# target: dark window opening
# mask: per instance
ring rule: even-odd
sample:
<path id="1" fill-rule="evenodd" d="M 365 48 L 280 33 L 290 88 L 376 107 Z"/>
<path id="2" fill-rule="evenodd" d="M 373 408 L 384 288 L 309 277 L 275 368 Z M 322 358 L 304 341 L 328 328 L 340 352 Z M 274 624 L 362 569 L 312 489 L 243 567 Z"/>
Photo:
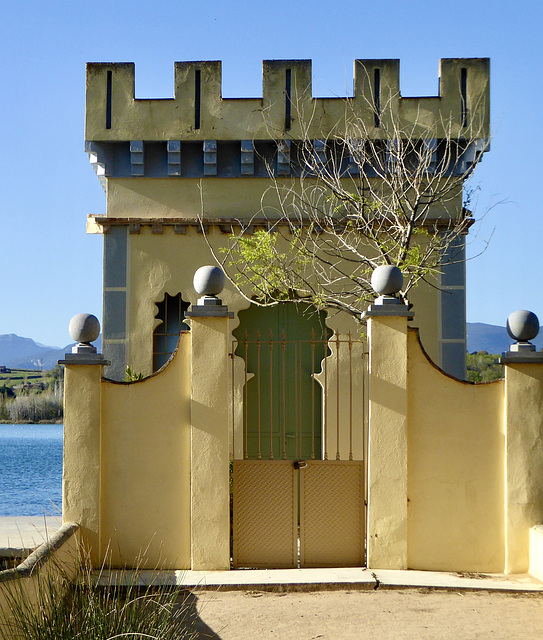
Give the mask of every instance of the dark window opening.
<path id="1" fill-rule="evenodd" d="M 286 69 L 285 97 L 285 130 L 287 131 L 291 129 L 291 102 L 292 94 L 291 96 L 292 88 L 292 73 L 291 69 Z"/>
<path id="2" fill-rule="evenodd" d="M 195 121 L 195 129 L 200 129 L 201 123 L 201 70 L 196 70 L 195 73 Z"/>
<path id="3" fill-rule="evenodd" d="M 468 119 L 467 96 L 467 68 L 461 68 L 461 112 L 462 126 L 467 128 L 468 124 Z"/>
<path id="4" fill-rule="evenodd" d="M 106 129 L 111 129 L 112 111 L 112 71 L 108 69 L 106 79 Z"/>
<path id="5" fill-rule="evenodd" d="M 180 293 L 173 296 L 166 294 L 162 302 L 157 303 L 158 311 L 155 317 L 163 322 L 155 329 L 153 336 L 153 371 L 156 371 L 166 364 L 166 363 L 173 354 L 178 344 L 180 333 L 184 331 L 189 331 L 190 327 L 184 322 L 185 315 L 190 303 L 183 301 Z"/>
<path id="6" fill-rule="evenodd" d="M 380 69 L 374 69 L 374 119 L 375 127 L 380 127 L 381 111 L 381 80 Z"/>

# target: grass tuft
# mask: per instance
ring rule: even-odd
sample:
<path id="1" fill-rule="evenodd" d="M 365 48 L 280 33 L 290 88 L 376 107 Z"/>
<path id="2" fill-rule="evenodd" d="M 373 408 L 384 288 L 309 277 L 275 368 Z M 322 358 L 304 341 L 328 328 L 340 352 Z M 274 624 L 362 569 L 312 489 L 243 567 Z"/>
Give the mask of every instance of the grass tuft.
<path id="1" fill-rule="evenodd" d="M 0 583 L 0 589 L 7 605 L 0 613 L 0 640 L 11 640 L 22 638 L 26 640 L 113 640 L 122 638 L 133 640 L 194 640 L 198 637 L 194 629 L 194 614 L 190 605 L 190 594 L 178 587 L 152 585 L 143 587 L 137 583 L 137 572 L 132 584 L 120 586 L 113 584 L 106 586 L 98 585 L 89 567 L 83 564 L 77 571 L 75 579 L 70 577 L 59 568 L 55 571 L 42 570 L 29 579 L 34 581 L 30 589 L 26 577 Z"/>

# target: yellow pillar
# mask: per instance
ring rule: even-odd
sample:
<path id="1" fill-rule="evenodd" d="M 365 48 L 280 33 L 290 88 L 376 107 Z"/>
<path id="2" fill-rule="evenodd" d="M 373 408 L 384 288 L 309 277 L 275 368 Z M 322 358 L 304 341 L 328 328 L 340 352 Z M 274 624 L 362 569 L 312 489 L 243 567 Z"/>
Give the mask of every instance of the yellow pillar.
<path id="1" fill-rule="evenodd" d="M 63 465 L 63 507 L 62 512 L 63 522 L 77 522 L 80 526 L 79 533 L 82 544 L 88 553 L 93 566 L 99 566 L 102 559 L 100 545 L 100 500 L 101 400 L 101 380 L 103 373 L 103 366 L 108 363 L 98 354 L 82 355 L 76 354 L 66 354 L 66 359 L 59 363 L 65 364 L 64 401 L 64 442 Z"/>
<path id="2" fill-rule="evenodd" d="M 505 565 L 505 573 L 528 573 L 530 563 L 529 550 L 529 536 L 530 528 L 543 523 L 543 354 L 534 352 L 524 358 L 516 354 L 506 354 L 502 361 L 505 365 L 505 537 L 506 544 Z"/>
<path id="3" fill-rule="evenodd" d="M 191 319 L 191 339 L 192 343 L 191 360 L 191 569 L 196 570 L 225 570 L 230 568 L 230 499 L 229 476 L 229 411 L 230 401 L 229 358 L 229 337 L 228 318 L 232 316 L 224 306 L 207 308 L 203 305 L 194 305 L 187 314 Z"/>
<path id="4" fill-rule="evenodd" d="M 407 569 L 407 352 L 407 318 L 413 315 L 399 300 L 397 304 L 373 304 L 365 315 L 368 319 L 369 369 L 368 483 L 368 530 L 367 561 L 368 567 L 378 569 Z"/>

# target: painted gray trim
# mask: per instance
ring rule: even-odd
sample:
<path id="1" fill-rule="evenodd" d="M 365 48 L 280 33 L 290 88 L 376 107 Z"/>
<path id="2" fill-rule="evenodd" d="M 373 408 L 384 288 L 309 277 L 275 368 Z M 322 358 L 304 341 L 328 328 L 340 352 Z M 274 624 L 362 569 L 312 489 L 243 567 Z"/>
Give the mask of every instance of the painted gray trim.
<path id="1" fill-rule="evenodd" d="M 443 257 L 441 271 L 441 284 L 443 288 L 451 286 L 465 287 L 465 259 L 466 255 L 465 244 L 465 238 L 461 236 L 451 242 Z"/>
<path id="2" fill-rule="evenodd" d="M 140 141 L 130 141 L 130 152 L 131 174 L 134 177 L 140 177 L 144 175 L 144 145 L 143 141 L 139 140 Z"/>
<path id="3" fill-rule="evenodd" d="M 204 176 L 217 176 L 217 140 L 207 140 L 203 142 L 204 172 Z"/>
<path id="4" fill-rule="evenodd" d="M 278 176 L 289 176 L 291 172 L 291 140 L 277 140 L 277 167 L 276 172 Z"/>
<path id="5" fill-rule="evenodd" d="M 105 367 L 104 372 L 105 377 L 110 379 L 119 381 L 124 379 L 125 371 L 128 364 L 128 341 L 104 341 L 102 348 L 104 355 L 111 364 Z"/>
<path id="6" fill-rule="evenodd" d="M 466 380 L 466 354 L 465 341 L 461 341 L 457 342 L 443 342 L 441 346 L 442 354 L 442 369 L 456 378 L 462 380 Z"/>
<path id="7" fill-rule="evenodd" d="M 127 253 L 128 249 L 127 244 L 127 227 L 120 227 L 111 227 L 109 233 L 104 235 L 104 289 L 117 288 L 125 288 L 127 283 Z"/>
<path id="8" fill-rule="evenodd" d="M 441 291 L 441 305 L 442 329 L 441 336 L 442 340 L 465 340 L 466 336 L 465 311 L 465 290 L 461 288 L 452 289 L 448 288 Z"/>
<path id="9" fill-rule="evenodd" d="M 104 357 L 111 363 L 105 369 L 105 374 L 108 378 L 122 381 L 127 364 L 128 356 L 127 327 L 128 303 L 128 226 L 120 226 L 112 227 L 108 233 L 104 235 L 104 274 L 102 348 Z"/>
<path id="10" fill-rule="evenodd" d="M 181 142 L 177 140 L 167 141 L 167 152 L 168 156 L 167 160 L 168 164 L 168 176 L 181 176 Z"/>
<path id="11" fill-rule="evenodd" d="M 115 339 L 118 340 L 126 339 L 127 295 L 126 290 L 104 290 L 104 297 L 103 324 L 103 340 Z"/>
<path id="12" fill-rule="evenodd" d="M 254 175 L 255 168 L 254 163 L 254 142 L 251 140 L 241 140 L 241 170 L 240 172 L 242 176 L 250 176 Z"/>
<path id="13" fill-rule="evenodd" d="M 466 354 L 467 344 L 466 321 L 466 284 L 465 261 L 465 236 L 459 236 L 452 241 L 444 253 L 440 279 L 439 312 L 439 343 L 440 365 L 443 370 L 457 378 L 466 379 Z"/>

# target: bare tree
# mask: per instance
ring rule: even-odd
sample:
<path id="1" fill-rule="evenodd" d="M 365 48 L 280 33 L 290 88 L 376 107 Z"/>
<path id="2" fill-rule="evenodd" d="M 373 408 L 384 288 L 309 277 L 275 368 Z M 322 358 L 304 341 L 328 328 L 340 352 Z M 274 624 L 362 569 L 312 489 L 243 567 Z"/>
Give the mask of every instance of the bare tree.
<path id="1" fill-rule="evenodd" d="M 465 185 L 489 144 L 482 131 L 449 117 L 429 120 L 426 114 L 418 113 L 406 120 L 397 114 L 398 96 L 391 96 L 387 103 L 381 105 L 369 99 L 362 110 L 347 99 L 344 120 L 319 140 L 311 139 L 308 132 L 314 129 L 311 114 L 296 112 L 303 136 L 290 140 L 276 133 L 277 156 L 265 159 L 271 183 L 261 201 L 261 207 L 251 220 L 239 220 L 240 226 L 231 236 L 229 247 L 218 256 L 219 262 L 244 296 L 259 304 L 272 304 L 284 301 L 308 301 L 320 308 L 336 308 L 358 317 L 375 295 L 370 284 L 371 272 L 381 264 L 396 264 L 404 274 L 403 295 L 422 280 L 432 283 L 445 262 L 457 259 L 449 249 L 458 236 L 466 234 L 474 219 L 466 204 L 470 194 Z M 285 156 L 289 159 L 288 177 L 280 175 Z"/>

